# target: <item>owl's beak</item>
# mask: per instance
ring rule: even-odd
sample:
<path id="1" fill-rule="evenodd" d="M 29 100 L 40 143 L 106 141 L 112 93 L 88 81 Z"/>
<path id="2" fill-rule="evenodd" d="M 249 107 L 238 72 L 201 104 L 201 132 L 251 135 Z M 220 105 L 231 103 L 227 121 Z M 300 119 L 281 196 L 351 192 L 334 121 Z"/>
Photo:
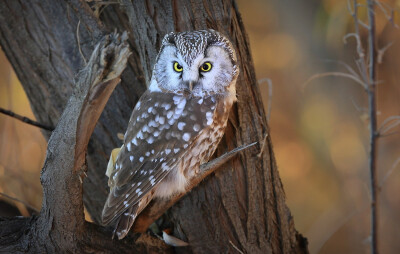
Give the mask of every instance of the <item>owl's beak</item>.
<path id="1" fill-rule="evenodd" d="M 193 81 L 189 81 L 188 86 L 190 92 L 192 92 L 193 88 Z"/>

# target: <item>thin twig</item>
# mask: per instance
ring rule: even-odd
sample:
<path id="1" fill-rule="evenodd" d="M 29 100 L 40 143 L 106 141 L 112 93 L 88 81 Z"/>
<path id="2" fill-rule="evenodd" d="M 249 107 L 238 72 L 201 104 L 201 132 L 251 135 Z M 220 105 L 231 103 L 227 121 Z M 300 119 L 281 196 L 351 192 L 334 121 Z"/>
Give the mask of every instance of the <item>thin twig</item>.
<path id="1" fill-rule="evenodd" d="M 367 89 L 367 85 L 361 80 L 357 77 L 351 74 L 346 73 L 342 72 L 328 72 L 324 73 L 316 74 L 312 76 L 304 83 L 304 87 L 313 80 L 319 78 L 331 76 L 335 76 L 347 78 L 351 79 L 362 86 L 365 89 Z"/>
<path id="2" fill-rule="evenodd" d="M 268 134 L 267 132 L 264 137 L 263 141 L 259 154 L 257 156 L 258 158 L 262 158 L 261 157 L 264 152 L 266 146 Z"/>
<path id="3" fill-rule="evenodd" d="M 371 253 L 376 254 L 378 253 L 378 199 L 377 195 L 378 189 L 377 183 L 376 160 L 377 153 L 376 150 L 376 143 L 377 135 L 376 131 L 377 127 L 376 110 L 376 86 L 375 82 L 376 74 L 376 61 L 375 38 L 375 21 L 374 4 L 374 0 L 367 0 L 368 10 L 368 18 L 369 28 L 368 32 L 369 58 L 369 78 L 370 82 L 368 88 L 368 102 L 369 106 L 370 128 L 370 142 L 369 165 L 370 177 L 371 199 Z M 355 1 L 356 6 L 356 0 Z"/>
<path id="4" fill-rule="evenodd" d="M 80 44 L 79 28 L 80 26 L 80 20 L 79 20 L 77 25 L 76 34 L 77 41 L 78 47 L 79 52 L 84 62 L 85 67 L 87 65 L 87 61 L 82 51 Z"/>
<path id="5" fill-rule="evenodd" d="M 378 50 L 377 62 L 380 64 L 382 63 L 382 60 L 385 53 L 387 49 L 389 49 L 394 43 L 395 42 L 391 42 L 389 43 L 385 46 L 382 48 Z"/>
<path id="6" fill-rule="evenodd" d="M 356 110 L 361 113 L 365 113 L 369 110 L 367 108 L 361 107 L 355 102 L 354 98 L 351 98 L 352 103 Z"/>
<path id="7" fill-rule="evenodd" d="M 400 124 L 400 116 L 391 116 L 387 118 L 386 118 L 379 129 L 378 128 L 377 135 L 379 135 L 380 136 L 387 133 L 387 132 L 395 127 Z"/>
<path id="8" fill-rule="evenodd" d="M 362 77 L 367 77 L 367 70 L 364 51 L 360 38 L 360 31 L 359 24 L 360 26 L 360 21 L 358 18 L 358 9 L 359 5 L 356 0 L 353 1 L 353 10 L 352 10 L 350 5 L 350 1 L 348 0 L 348 8 L 354 21 L 356 39 L 357 41 L 357 52 L 359 56 L 359 60 L 357 61 L 356 62 L 360 71 Z M 362 23 L 361 23 L 365 28 L 370 29 L 370 27 Z"/>
<path id="9" fill-rule="evenodd" d="M 0 113 L 4 114 L 17 119 L 23 122 L 40 128 L 49 131 L 53 131 L 54 129 L 54 127 L 53 127 L 39 123 L 39 122 L 32 120 L 24 116 L 22 116 L 13 112 L 12 111 L 1 108 L 0 109 Z"/>
<path id="10" fill-rule="evenodd" d="M 268 83 L 269 92 L 268 90 L 268 97 L 267 114 L 267 121 L 269 121 L 271 113 L 272 102 L 272 98 L 273 88 L 271 79 L 267 78 L 265 78 L 258 81 L 259 86 L 261 83 L 266 82 Z"/>
<path id="11" fill-rule="evenodd" d="M 392 166 L 385 175 L 381 182 L 379 186 L 379 192 L 389 177 L 394 171 L 400 163 L 400 158 L 398 158 L 393 164 Z"/>
<path id="12" fill-rule="evenodd" d="M 38 214 L 38 210 L 32 206 L 25 202 L 21 200 L 10 196 L 2 192 L 0 192 L 0 195 L 5 197 L 11 200 L 21 203 L 25 206 L 33 211 Z"/>
<path id="13" fill-rule="evenodd" d="M 383 2 L 376 0 L 374 1 L 376 4 L 377 5 L 385 16 L 389 23 L 391 23 L 394 27 L 398 29 L 399 28 L 397 24 L 394 21 L 394 11 L 392 7 L 388 6 L 388 3 Z M 390 12 L 390 15 L 389 15 L 387 10 L 386 9 L 383 5 L 386 5 Z"/>
<path id="14" fill-rule="evenodd" d="M 240 254 L 244 254 L 243 251 L 241 251 L 237 246 L 236 247 L 230 239 L 229 242 L 233 247 L 233 248 L 239 252 Z"/>
<path id="15" fill-rule="evenodd" d="M 322 61 L 330 63 L 331 62 L 336 63 L 340 65 L 341 65 L 347 69 L 349 73 L 359 78 L 360 78 L 356 71 L 350 66 L 346 63 L 342 61 L 338 60 L 336 60 L 326 59 Z"/>

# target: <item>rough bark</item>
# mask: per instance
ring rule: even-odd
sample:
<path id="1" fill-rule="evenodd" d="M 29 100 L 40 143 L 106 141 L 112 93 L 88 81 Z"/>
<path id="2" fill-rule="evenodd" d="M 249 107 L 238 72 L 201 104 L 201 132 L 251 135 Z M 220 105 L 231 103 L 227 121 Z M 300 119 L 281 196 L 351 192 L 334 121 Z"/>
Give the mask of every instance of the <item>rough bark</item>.
<path id="1" fill-rule="evenodd" d="M 135 1 L 121 0 L 121 4 L 114 4 L 106 7 L 99 18 L 95 16 L 87 2 L 82 0 L 6 0 L 0 6 L 0 43 L 24 87 L 36 116 L 40 122 L 54 126 L 64 119 L 61 115 L 74 88 L 74 80 L 85 61 L 80 52 L 88 59 L 95 45 L 106 33 L 114 30 L 129 31 L 129 43 L 132 49 L 132 55 L 117 87 L 110 98 L 94 131 L 88 147 L 87 165 L 88 175 L 83 184 L 83 199 L 86 207 L 95 222 L 100 222 L 100 215 L 108 190 L 104 172 L 111 149 L 121 145 L 116 134 L 125 130 L 133 106 L 146 88 L 162 37 L 168 32 L 212 28 L 228 36 L 237 50 L 241 71 L 237 86 L 238 103 L 233 108 L 224 138 L 215 154 L 219 155 L 241 145 L 263 140 L 264 136 L 269 132 L 256 80 L 247 37 L 235 2 L 227 0 L 215 1 Z M 261 158 L 257 157 L 261 144 L 248 149 L 209 177 L 168 211 L 168 219 L 173 227 L 174 235 L 189 242 L 190 246 L 180 251 L 198 253 L 235 253 L 237 248 L 246 253 L 307 253 L 306 240 L 297 234 L 289 211 L 285 204 L 284 193 L 275 162 L 270 137 Z M 50 199 L 48 205 L 44 203 L 41 213 L 38 217 L 1 221 L 0 225 L 11 225 L 6 230 L 2 229 L 0 236 L 8 235 L 13 237 L 0 238 L 0 249 L 7 246 L 23 252 L 31 251 L 29 243 L 34 240 L 27 237 L 26 230 L 40 230 L 34 225 L 47 225 L 48 238 L 61 237 L 61 232 L 55 232 L 67 221 L 72 224 L 67 231 L 71 246 L 57 246 L 61 249 L 73 252 L 108 251 L 120 252 L 141 251 L 154 251 L 161 246 L 152 238 L 144 234 L 119 242 L 109 239 L 109 230 L 83 221 L 79 196 L 82 188 L 76 179 L 69 185 L 54 186 L 51 182 L 43 182 L 45 191 L 61 189 L 59 199 Z M 61 224 L 53 228 L 57 220 L 48 220 L 46 224 L 42 218 L 48 219 L 43 208 L 54 206 L 60 209 L 60 204 L 53 204 L 72 197 L 79 197 L 68 203 L 78 207 L 57 222 Z M 75 169 L 76 154 L 70 152 L 69 157 L 58 158 L 60 165 L 73 159 Z M 41 242 L 35 244 L 36 250 L 51 251 Z M 128 242 L 132 244 L 135 238 L 136 244 L 131 249 L 127 247 Z M 63 142 L 62 137 L 54 142 Z"/>

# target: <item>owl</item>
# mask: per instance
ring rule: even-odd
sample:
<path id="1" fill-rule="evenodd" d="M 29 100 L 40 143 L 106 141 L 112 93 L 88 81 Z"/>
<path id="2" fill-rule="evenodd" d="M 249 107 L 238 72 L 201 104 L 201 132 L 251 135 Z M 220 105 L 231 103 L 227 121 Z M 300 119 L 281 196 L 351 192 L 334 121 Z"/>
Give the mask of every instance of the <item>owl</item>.
<path id="1" fill-rule="evenodd" d="M 116 223 L 114 234 L 120 239 L 125 237 L 140 212 L 155 198 L 168 198 L 175 194 L 184 193 L 187 186 L 200 170 L 200 165 L 207 162 L 214 152 L 224 133 L 231 107 L 236 100 L 236 82 L 239 72 L 235 51 L 229 40 L 214 30 L 201 30 L 178 33 L 169 33 L 164 38 L 153 69 L 152 76 L 148 90 L 143 94 L 133 110 L 127 130 L 124 136 L 124 143 L 116 156 L 115 164 L 111 162 L 108 172 L 110 192 L 106 201 L 102 214 L 102 222 L 106 225 Z"/>

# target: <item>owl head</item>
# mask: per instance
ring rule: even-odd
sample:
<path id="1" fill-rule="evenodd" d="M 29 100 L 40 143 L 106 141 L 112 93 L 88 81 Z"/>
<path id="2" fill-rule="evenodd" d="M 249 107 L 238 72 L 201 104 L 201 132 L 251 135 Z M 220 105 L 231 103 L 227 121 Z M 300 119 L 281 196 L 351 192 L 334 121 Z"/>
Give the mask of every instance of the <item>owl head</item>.
<path id="1" fill-rule="evenodd" d="M 196 97 L 201 97 L 213 94 L 235 94 L 235 85 L 239 70 L 237 64 L 236 54 L 234 48 L 227 38 L 213 30 L 200 30 L 195 31 L 176 33 L 173 32 L 166 35 L 163 40 L 161 48 L 156 60 L 149 89 L 151 91 L 185 94 Z"/>

